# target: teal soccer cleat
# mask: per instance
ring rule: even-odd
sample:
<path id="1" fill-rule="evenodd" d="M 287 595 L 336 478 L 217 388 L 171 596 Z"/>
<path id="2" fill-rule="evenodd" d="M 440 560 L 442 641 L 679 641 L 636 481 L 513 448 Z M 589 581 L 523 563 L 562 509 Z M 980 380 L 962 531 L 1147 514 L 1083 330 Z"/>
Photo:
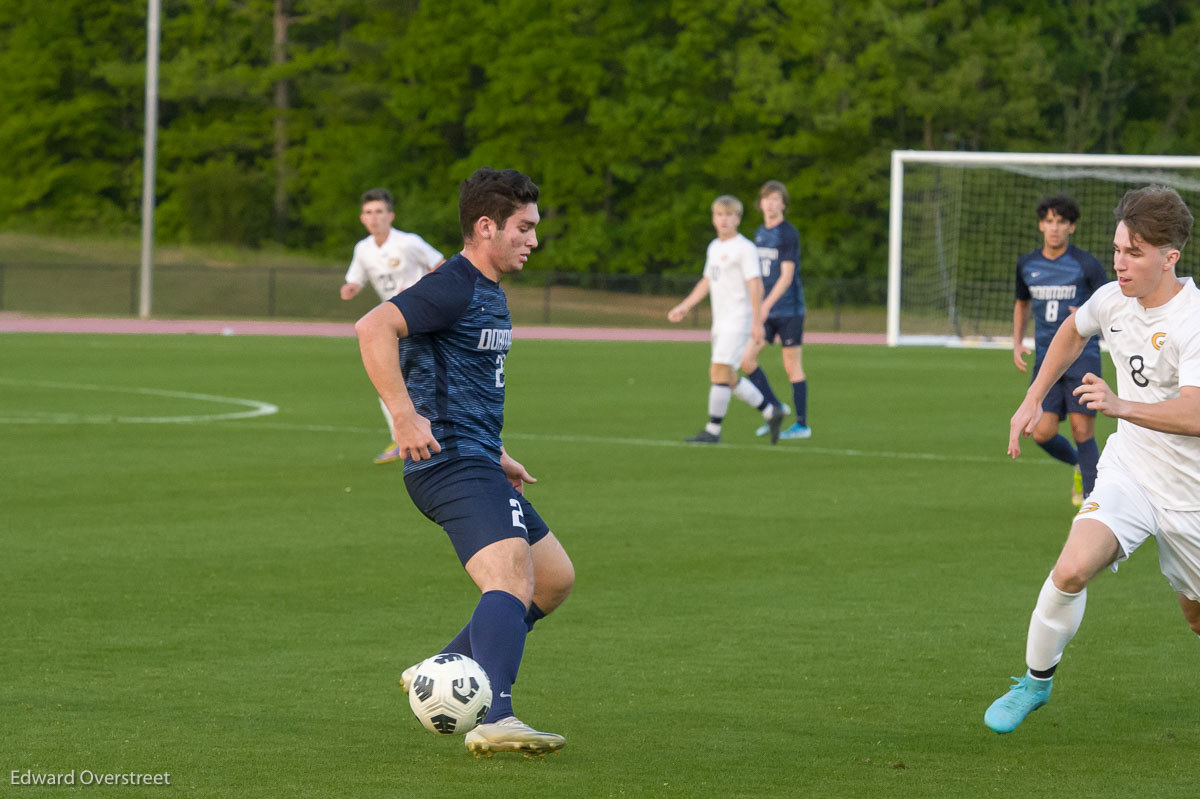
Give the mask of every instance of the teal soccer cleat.
<path id="1" fill-rule="evenodd" d="M 1052 679 L 1039 680 L 1027 675 L 1021 678 L 1012 677 L 1015 683 L 1006 694 L 996 700 L 987 710 L 984 718 L 986 726 L 995 732 L 1002 734 L 1012 732 L 1023 722 L 1027 715 L 1047 703 L 1052 689 Z"/>
<path id="2" fill-rule="evenodd" d="M 756 429 L 755 433 L 756 437 L 760 437 L 767 436 L 771 431 L 770 422 L 763 424 Z M 791 407 L 786 403 L 781 403 L 782 413 L 781 419 L 791 413 Z"/>
<path id="3" fill-rule="evenodd" d="M 812 437 L 812 432 L 809 427 L 800 425 L 799 423 L 795 423 L 780 433 L 780 438 L 785 440 L 808 439 Z"/>

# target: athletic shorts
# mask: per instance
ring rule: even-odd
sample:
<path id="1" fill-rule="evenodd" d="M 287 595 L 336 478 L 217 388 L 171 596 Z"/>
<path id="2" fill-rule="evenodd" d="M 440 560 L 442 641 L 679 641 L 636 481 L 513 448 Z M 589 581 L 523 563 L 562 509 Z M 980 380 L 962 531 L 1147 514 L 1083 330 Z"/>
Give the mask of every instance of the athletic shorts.
<path id="1" fill-rule="evenodd" d="M 1097 412 L 1082 405 L 1073 393 L 1075 388 L 1082 385 L 1082 379 L 1064 376 L 1053 384 L 1042 403 L 1043 412 L 1055 414 L 1062 420 L 1066 419 L 1068 414 L 1081 414 L 1095 417 Z M 1033 376 L 1036 377 L 1036 369 Z"/>
<path id="2" fill-rule="evenodd" d="M 804 315 L 786 317 L 768 318 L 764 324 L 765 342 L 772 345 L 778 335 L 782 347 L 802 346 L 804 325 Z"/>
<path id="3" fill-rule="evenodd" d="M 1193 600 L 1200 601 L 1200 511 L 1180 511 L 1156 507 L 1141 485 L 1122 469 L 1112 466 L 1100 468 L 1095 486 L 1077 515 L 1075 519 L 1093 519 L 1106 525 L 1115 535 L 1121 550 L 1117 563 L 1126 559 L 1151 536 L 1156 537 L 1161 570 L 1174 590 Z"/>
<path id="4" fill-rule="evenodd" d="M 406 472 L 404 478 L 407 490 L 417 508 L 429 519 L 442 527 L 448 535 L 463 566 L 478 552 L 493 543 L 510 538 L 522 538 L 532 545 L 544 538 L 550 530 L 529 501 L 515 490 L 498 464 L 480 456 L 451 459 L 429 468 Z"/>
<path id="5" fill-rule="evenodd" d="M 712 351 L 711 362 L 730 366 L 736 368 L 740 365 L 744 354 L 750 340 L 750 330 L 748 326 L 744 328 L 713 328 L 711 334 Z"/>

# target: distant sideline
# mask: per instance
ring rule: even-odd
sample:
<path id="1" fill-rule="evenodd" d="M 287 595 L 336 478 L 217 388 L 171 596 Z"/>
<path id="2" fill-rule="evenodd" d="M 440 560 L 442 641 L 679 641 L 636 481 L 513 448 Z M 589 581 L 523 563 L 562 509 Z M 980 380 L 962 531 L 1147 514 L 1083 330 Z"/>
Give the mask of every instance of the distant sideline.
<path id="1" fill-rule="evenodd" d="M 298 322 L 254 320 L 170 320 L 88 317 L 80 318 L 44 317 L 15 312 L 0 312 L 0 333 L 147 334 L 165 334 L 348 337 L 354 337 L 353 323 L 345 322 Z M 690 329 L 657 329 L 539 326 L 514 326 L 514 337 L 524 339 L 602 341 L 658 341 L 701 342 L 709 340 L 709 331 Z M 805 333 L 804 342 L 818 344 L 857 344 L 882 345 L 886 343 L 886 335 L 882 333 L 813 333 Z"/>

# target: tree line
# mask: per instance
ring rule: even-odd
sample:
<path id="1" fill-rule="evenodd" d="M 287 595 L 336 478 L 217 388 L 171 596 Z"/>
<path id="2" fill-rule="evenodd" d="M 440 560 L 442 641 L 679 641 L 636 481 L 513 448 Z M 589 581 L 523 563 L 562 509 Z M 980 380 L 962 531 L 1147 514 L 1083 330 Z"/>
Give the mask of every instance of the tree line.
<path id="1" fill-rule="evenodd" d="M 802 232 L 805 274 L 872 277 L 885 271 L 889 157 L 893 148 L 1186 154 L 1200 152 L 1199 11 L 1187 0 L 625 0 L 163 0 L 156 225 L 160 242 L 276 243 L 345 257 L 361 232 L 357 196 L 368 187 L 386 186 L 396 195 L 397 224 L 449 251 L 458 245 L 457 184 L 478 166 L 513 167 L 529 173 L 542 186 L 541 269 L 632 273 L 696 272 L 710 236 L 709 203 L 719 193 L 735 194 L 748 206 L 742 231 L 757 227 L 756 190 L 768 178 L 783 180 L 791 192 L 789 217 Z M 4 0 L 0 16 L 0 226 L 55 232 L 134 232 L 140 219 L 147 9 L 142 2 Z"/>

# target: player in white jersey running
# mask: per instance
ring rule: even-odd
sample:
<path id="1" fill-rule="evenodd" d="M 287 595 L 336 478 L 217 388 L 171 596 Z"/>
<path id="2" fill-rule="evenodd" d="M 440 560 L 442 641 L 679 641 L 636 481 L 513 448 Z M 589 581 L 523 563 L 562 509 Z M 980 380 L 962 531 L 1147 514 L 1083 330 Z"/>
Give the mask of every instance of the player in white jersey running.
<path id="1" fill-rule="evenodd" d="M 360 220 L 370 234 L 356 244 L 340 293 L 342 300 L 352 300 L 361 290 L 368 280 L 384 302 L 414 284 L 422 277 L 444 262 L 444 255 L 418 235 L 401 231 L 391 226 L 394 220 L 393 197 L 387 190 L 376 188 L 362 194 Z M 387 448 L 374 459 L 375 464 L 397 463 L 401 458 L 392 427 L 392 416 L 380 400 L 380 404 L 392 438 Z"/>
<path id="2" fill-rule="evenodd" d="M 1085 406 L 1118 419 L 1117 432 L 1108 439 L 1100 460 L 1096 486 L 1076 516 L 1060 557 L 1042 588 L 1030 622 L 1026 653 L 1028 672 L 986 710 L 984 723 L 996 733 L 1009 733 L 1050 698 L 1053 675 L 1065 648 L 1083 621 L 1087 584 L 1107 566 L 1113 569 L 1152 535 L 1157 539 L 1161 571 L 1178 594 L 1181 608 L 1191 629 L 1200 636 L 1200 293 L 1191 278 L 1178 279 L 1174 271 L 1195 220 L 1175 190 L 1154 186 L 1127 192 L 1115 212 L 1114 264 L 1117 280 L 1102 287 L 1064 322 L 1051 343 L 1039 373 L 1010 423 L 1009 454 L 1020 455 L 1019 437 L 1032 434 L 1041 415 L 1042 397 L 1078 356 L 1091 336 L 1099 334 L 1107 344 L 1117 373 L 1117 393 L 1091 372 L 1073 392 Z"/>
<path id="3" fill-rule="evenodd" d="M 765 398 L 759 388 L 744 377 L 739 379 L 737 369 L 751 340 L 760 343 L 764 340 L 762 308 L 763 287 L 756 245 L 737 231 L 743 209 L 742 203 L 731 195 L 722 195 L 712 203 L 712 220 L 717 236 L 708 246 L 703 275 L 689 295 L 667 314 L 671 322 L 680 322 L 706 296 L 710 296 L 712 308 L 712 351 L 710 368 L 709 423 L 696 435 L 685 440 L 694 443 L 719 443 L 722 423 L 733 395 L 760 411 L 768 423 L 771 443 L 777 443 L 785 412 L 781 405 Z"/>

